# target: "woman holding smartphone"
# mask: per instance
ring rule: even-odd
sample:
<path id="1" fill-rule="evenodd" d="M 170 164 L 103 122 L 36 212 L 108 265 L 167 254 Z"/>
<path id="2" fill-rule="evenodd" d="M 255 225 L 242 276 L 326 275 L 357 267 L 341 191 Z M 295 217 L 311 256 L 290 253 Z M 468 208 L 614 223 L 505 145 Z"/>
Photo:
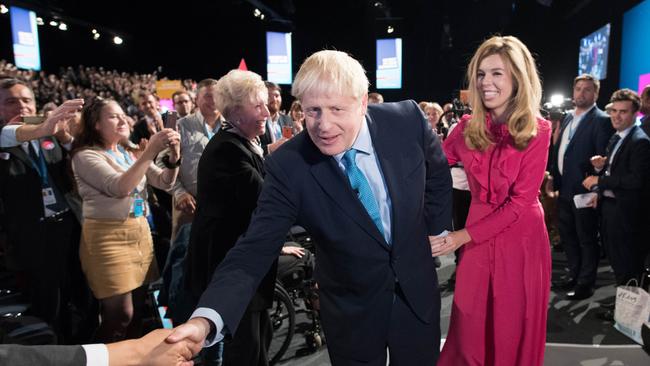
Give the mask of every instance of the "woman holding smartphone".
<path id="1" fill-rule="evenodd" d="M 123 110 L 115 101 L 99 99 L 82 109 L 81 130 L 74 142 L 72 165 L 79 192 L 83 202 L 83 221 L 80 248 L 80 257 L 83 270 L 95 297 L 100 300 L 101 324 L 95 335 L 96 341 L 107 343 L 124 339 L 129 331 L 129 336 L 138 336 L 140 322 L 138 309 L 144 304 L 144 292 L 143 285 L 157 278 L 157 267 L 154 259 L 152 238 L 147 220 L 148 213 L 146 183 L 162 189 L 169 189 L 174 184 L 180 163 L 180 139 L 176 130 L 164 129 L 152 135 L 144 149 L 137 158 L 128 146 L 129 126 Z M 163 158 L 166 168 L 161 170 L 153 162 L 153 158 L 168 146 L 171 154 Z"/>

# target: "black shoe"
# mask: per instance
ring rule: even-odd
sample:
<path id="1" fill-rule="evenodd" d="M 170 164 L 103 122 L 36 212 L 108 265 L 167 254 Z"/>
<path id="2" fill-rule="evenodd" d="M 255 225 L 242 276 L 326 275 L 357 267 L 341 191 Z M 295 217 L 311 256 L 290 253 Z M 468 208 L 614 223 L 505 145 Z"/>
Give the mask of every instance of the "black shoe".
<path id="1" fill-rule="evenodd" d="M 572 301 L 586 299 L 592 296 L 594 292 L 594 291 L 591 286 L 580 285 L 576 285 L 576 286 L 573 291 L 568 292 L 565 297 L 568 300 L 574 300 Z"/>
<path id="2" fill-rule="evenodd" d="M 601 320 L 609 322 L 613 322 L 614 320 L 614 310 L 612 309 L 613 310 L 608 310 L 596 313 L 595 317 Z"/>
<path id="3" fill-rule="evenodd" d="M 566 291 L 571 290 L 577 285 L 577 281 L 576 280 L 572 278 L 562 280 L 558 281 L 553 281 L 552 284 L 552 288 L 555 290 L 562 291 Z"/>

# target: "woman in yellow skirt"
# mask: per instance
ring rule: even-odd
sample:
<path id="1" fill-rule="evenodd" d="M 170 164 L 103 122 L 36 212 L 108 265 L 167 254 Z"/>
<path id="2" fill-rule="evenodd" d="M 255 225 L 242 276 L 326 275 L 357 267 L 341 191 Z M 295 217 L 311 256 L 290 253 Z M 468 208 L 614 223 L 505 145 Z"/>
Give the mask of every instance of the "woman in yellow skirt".
<path id="1" fill-rule="evenodd" d="M 144 299 L 142 286 L 157 277 L 157 267 L 154 260 L 152 239 L 147 220 L 146 183 L 161 189 L 168 189 L 174 184 L 180 163 L 179 134 L 171 129 L 164 129 L 152 136 L 137 158 L 128 146 L 129 126 L 123 110 L 115 101 L 98 99 L 82 110 L 81 130 L 75 141 L 72 164 L 79 192 L 83 200 L 83 220 L 80 248 L 80 257 L 83 271 L 95 296 L 100 302 L 101 324 L 95 335 L 96 341 L 113 342 L 126 338 L 130 323 L 137 328 L 140 321 L 136 310 Z M 162 158 L 166 168 L 162 170 L 153 163 L 156 156 L 168 146 L 170 152 Z"/>

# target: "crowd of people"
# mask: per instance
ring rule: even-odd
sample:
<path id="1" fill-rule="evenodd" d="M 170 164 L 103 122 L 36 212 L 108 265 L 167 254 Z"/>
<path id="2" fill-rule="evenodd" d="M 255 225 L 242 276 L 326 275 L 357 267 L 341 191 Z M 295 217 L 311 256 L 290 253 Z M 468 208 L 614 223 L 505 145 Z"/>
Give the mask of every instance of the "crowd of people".
<path id="1" fill-rule="evenodd" d="M 157 339 L 181 360 L 188 360 L 207 344 L 201 355 L 205 364 L 267 365 L 267 344 L 272 335 L 267 310 L 271 305 L 279 255 L 302 259 L 306 249 L 284 245 L 286 233 L 297 223 L 315 238 L 318 262 L 315 275 L 320 295 L 322 321 L 333 365 L 386 364 L 388 347 L 391 363 L 427 365 L 542 365 L 551 274 L 551 256 L 547 225 L 553 225 L 540 204 L 540 191 L 557 201 L 557 225 L 569 265 L 567 277 L 553 284 L 569 300 L 584 300 L 593 294 L 601 250 L 605 251 L 619 286 L 641 277 L 649 250 L 643 231 L 650 218 L 643 205 L 650 196 L 650 85 L 639 95 L 625 88 L 612 94 L 607 114 L 598 108 L 599 81 L 591 75 L 579 75 L 573 82 L 574 109 L 561 121 L 549 122 L 540 115 L 542 87 L 532 54 L 515 36 L 489 38 L 477 50 L 467 68 L 470 114 L 461 115 L 452 103 L 420 102 L 385 103 L 380 93 L 368 93 L 369 82 L 359 62 L 339 51 L 317 51 L 299 69 L 290 93 L 296 98 L 284 114 L 281 87 L 250 71 L 234 70 L 220 78 L 182 82 L 185 88 L 173 94 L 174 111 L 162 112 L 155 90 L 156 74 L 130 74 L 90 67 L 66 68 L 57 75 L 18 70 L 7 62 L 0 61 L 0 218 L 5 238 L 3 258 L 18 287 L 30 299 L 32 313 L 52 326 L 62 343 L 109 343 L 108 354 L 123 340 L 141 337 L 144 300 L 149 284 L 163 276 L 161 299 L 177 329 L 150 334 L 133 343 L 156 358 L 162 352 L 150 339 Z M 436 258 L 452 253 L 456 255 L 455 291 L 448 337 L 441 353 Z"/>

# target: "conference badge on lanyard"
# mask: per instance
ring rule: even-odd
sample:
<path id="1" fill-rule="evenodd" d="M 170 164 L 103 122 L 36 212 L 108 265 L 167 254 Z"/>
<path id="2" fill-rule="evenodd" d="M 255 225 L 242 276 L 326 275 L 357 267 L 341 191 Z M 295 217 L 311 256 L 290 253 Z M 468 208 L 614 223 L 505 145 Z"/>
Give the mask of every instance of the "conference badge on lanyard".
<path id="1" fill-rule="evenodd" d="M 138 192 L 134 192 L 134 198 L 132 210 L 133 217 L 137 217 L 136 218 L 144 216 L 145 207 L 145 203 L 143 198 L 142 197 Z"/>

